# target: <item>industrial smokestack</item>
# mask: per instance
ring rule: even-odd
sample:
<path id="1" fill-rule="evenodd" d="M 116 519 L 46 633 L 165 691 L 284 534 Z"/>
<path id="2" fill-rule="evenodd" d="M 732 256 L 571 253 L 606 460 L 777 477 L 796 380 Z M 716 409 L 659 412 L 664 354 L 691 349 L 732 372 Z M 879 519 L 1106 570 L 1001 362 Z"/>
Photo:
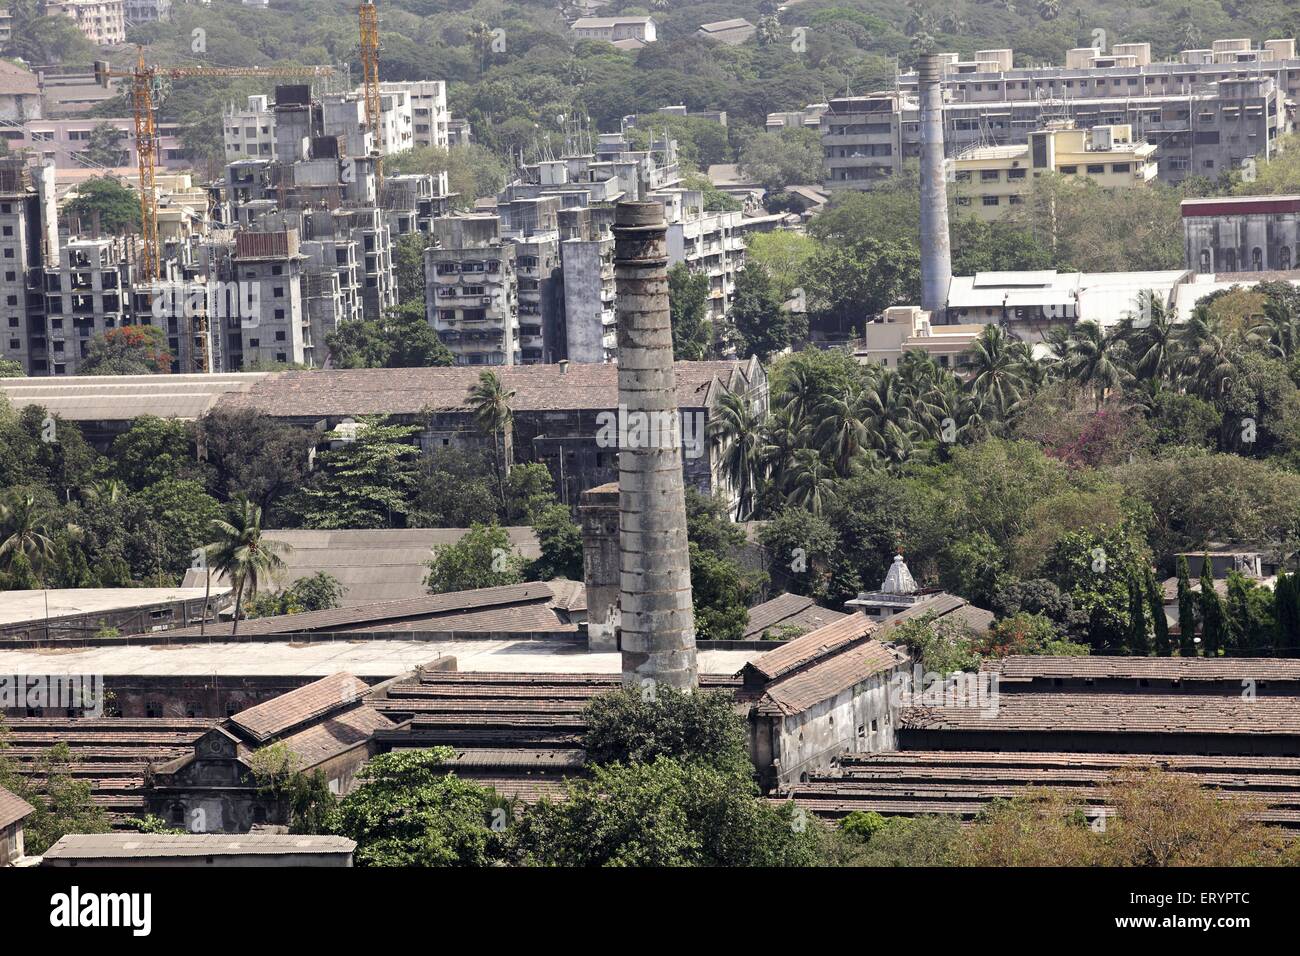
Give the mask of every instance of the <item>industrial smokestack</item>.
<path id="1" fill-rule="evenodd" d="M 946 187 L 942 82 L 943 62 L 938 54 L 928 53 L 921 56 L 919 70 L 921 161 L 921 182 L 920 217 L 922 308 L 932 313 L 932 321 L 942 322 L 951 278 L 951 252 Z"/>
<path id="2" fill-rule="evenodd" d="M 647 679 L 681 689 L 697 687 L 698 681 L 681 455 L 681 425 L 675 382 L 668 293 L 666 229 L 662 204 L 655 202 L 619 202 L 614 223 L 619 402 L 619 519 L 620 541 L 619 638 L 624 686 L 641 686 Z"/>

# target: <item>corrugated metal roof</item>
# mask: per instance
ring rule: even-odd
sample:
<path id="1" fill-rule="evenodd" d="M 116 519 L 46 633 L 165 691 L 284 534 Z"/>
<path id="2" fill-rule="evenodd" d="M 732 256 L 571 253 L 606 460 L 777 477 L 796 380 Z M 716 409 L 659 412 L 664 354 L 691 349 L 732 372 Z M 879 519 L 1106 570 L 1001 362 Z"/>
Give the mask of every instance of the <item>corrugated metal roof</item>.
<path id="1" fill-rule="evenodd" d="M 533 582 L 523 584 L 431 595 L 417 598 L 240 621 L 238 630 L 241 635 L 256 636 L 297 632 L 360 629 L 402 630 L 394 625 L 404 620 L 421 619 L 421 630 L 439 630 L 423 620 L 432 615 L 446 615 L 478 609 L 500 608 L 508 605 L 549 604 L 554 595 L 545 583 Z M 212 637 L 227 636 L 233 632 L 233 624 L 208 624 L 205 635 Z M 169 637 L 189 637 L 201 634 L 197 626 L 168 632 Z"/>
<path id="2" fill-rule="evenodd" d="M 165 418 L 196 419 L 215 406 L 222 396 L 249 388 L 274 373 L 236 373 L 207 375 L 154 375 L 18 378 L 0 379 L 0 389 L 16 409 L 35 403 L 70 421 L 124 421 L 146 414 Z"/>
<path id="3" fill-rule="evenodd" d="M 277 584 L 289 585 L 297 579 L 324 572 L 336 578 L 345 589 L 340 606 L 349 607 L 427 596 L 424 581 L 428 573 L 427 563 L 433 548 L 457 543 L 469 529 L 346 529 L 342 530 L 268 530 L 263 533 L 267 539 L 287 544 L 293 549 L 282 555 L 286 568 L 277 578 Z M 534 560 L 540 556 L 540 547 L 531 526 L 505 528 L 512 544 L 524 558 Z M 187 586 L 202 585 L 202 571 L 188 571 L 184 582 Z M 213 579 L 225 583 L 224 575 Z"/>
<path id="4" fill-rule="evenodd" d="M 326 369 L 281 372 L 242 394 L 228 395 L 221 407 L 251 408 L 276 417 L 293 419 L 339 417 L 374 414 L 415 415 L 427 411 L 468 411 L 468 395 L 484 369 L 465 367 L 391 369 Z M 567 363 L 493 368 L 505 389 L 515 392 L 509 403 L 516 413 L 530 411 L 602 410 L 617 408 L 618 366 L 611 364 Z M 745 374 L 747 363 L 737 361 L 675 362 L 678 405 L 689 408 L 706 407 L 716 381 L 727 383 Z"/>

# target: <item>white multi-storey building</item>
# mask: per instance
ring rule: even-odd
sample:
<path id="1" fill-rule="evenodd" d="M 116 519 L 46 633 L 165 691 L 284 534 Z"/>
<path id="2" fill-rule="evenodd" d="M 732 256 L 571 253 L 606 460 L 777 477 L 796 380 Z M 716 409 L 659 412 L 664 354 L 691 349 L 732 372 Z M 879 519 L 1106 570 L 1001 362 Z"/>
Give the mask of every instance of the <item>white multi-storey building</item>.
<path id="1" fill-rule="evenodd" d="M 450 117 L 447 106 L 446 87 L 444 81 L 424 81 L 420 82 L 381 83 L 381 90 L 386 93 L 395 92 L 405 92 L 409 98 L 414 147 L 449 147 L 448 130 Z"/>
<path id="2" fill-rule="evenodd" d="M 461 216 L 436 219 L 433 226 L 437 244 L 425 251 L 426 314 L 437 333 L 460 365 L 514 365 L 522 363 L 514 243 L 502 241 L 499 216 Z"/>
<path id="3" fill-rule="evenodd" d="M 47 16 L 63 15 L 73 19 L 79 29 L 91 42 L 100 45 L 112 45 L 124 43 L 126 38 L 126 27 L 125 0 L 46 0 L 45 11 Z"/>
<path id="4" fill-rule="evenodd" d="M 239 109 L 232 105 L 228 106 L 223 118 L 223 139 L 227 161 L 247 158 L 275 159 L 275 120 L 269 97 L 263 94 L 249 96 L 245 109 Z"/>

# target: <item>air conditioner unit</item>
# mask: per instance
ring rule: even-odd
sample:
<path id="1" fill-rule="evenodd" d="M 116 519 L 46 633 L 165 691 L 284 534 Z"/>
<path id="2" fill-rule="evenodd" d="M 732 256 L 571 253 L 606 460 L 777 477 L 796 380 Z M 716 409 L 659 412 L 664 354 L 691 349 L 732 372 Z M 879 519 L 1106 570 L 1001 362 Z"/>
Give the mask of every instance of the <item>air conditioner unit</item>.
<path id="1" fill-rule="evenodd" d="M 486 306 L 491 304 L 492 301 L 490 296 L 485 296 L 481 298 L 481 304 Z"/>

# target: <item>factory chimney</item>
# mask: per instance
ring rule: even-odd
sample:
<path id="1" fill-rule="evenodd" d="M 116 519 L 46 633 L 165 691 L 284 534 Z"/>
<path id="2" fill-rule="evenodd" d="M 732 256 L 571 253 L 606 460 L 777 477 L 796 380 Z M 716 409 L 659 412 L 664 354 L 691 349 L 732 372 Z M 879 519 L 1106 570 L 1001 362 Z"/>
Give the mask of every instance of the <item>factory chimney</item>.
<path id="1" fill-rule="evenodd" d="M 675 385 L 668 292 L 666 228 L 663 205 L 656 202 L 618 202 L 614 222 L 618 360 L 619 534 L 620 539 L 619 640 L 624 686 L 642 686 L 647 679 L 680 689 L 694 688 L 698 683 L 681 454 L 681 423 Z"/>
<path id="2" fill-rule="evenodd" d="M 919 67 L 921 160 L 920 205 L 921 277 L 922 288 L 921 308 L 931 312 L 933 324 L 942 324 L 951 276 L 951 251 L 946 188 L 942 78 L 944 62 L 938 54 L 928 53 L 921 56 Z"/>

